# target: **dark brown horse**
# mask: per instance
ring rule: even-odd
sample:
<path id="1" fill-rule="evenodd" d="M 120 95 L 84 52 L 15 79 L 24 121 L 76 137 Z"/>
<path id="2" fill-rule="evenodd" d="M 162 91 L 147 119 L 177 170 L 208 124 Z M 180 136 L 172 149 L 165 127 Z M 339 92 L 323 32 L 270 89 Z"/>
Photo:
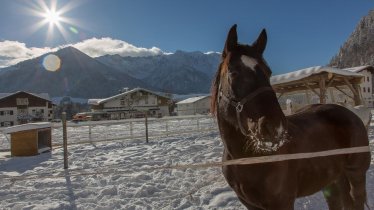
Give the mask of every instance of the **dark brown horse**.
<path id="1" fill-rule="evenodd" d="M 256 41 L 251 45 L 239 44 L 237 40 L 236 24 L 229 31 L 222 55 L 222 60 L 212 86 L 212 112 L 216 115 L 221 136 L 224 146 L 223 160 L 227 160 L 275 154 L 288 154 L 314 152 L 335 149 L 368 146 L 368 137 L 365 127 L 360 119 L 353 113 L 342 106 L 330 104 L 323 105 L 319 104 L 309 106 L 294 115 L 286 117 L 282 112 L 275 93 L 272 89 L 269 80 L 271 71 L 263 57 L 267 39 L 266 31 L 263 30 Z M 370 152 L 356 153 L 267 163 L 250 165 L 232 165 L 223 167 L 223 173 L 228 183 L 236 193 L 241 202 L 249 209 L 286 210 L 294 208 L 294 202 L 297 197 L 310 195 L 322 189 L 330 209 L 346 209 L 363 210 L 366 202 L 366 172 L 370 165 Z"/>

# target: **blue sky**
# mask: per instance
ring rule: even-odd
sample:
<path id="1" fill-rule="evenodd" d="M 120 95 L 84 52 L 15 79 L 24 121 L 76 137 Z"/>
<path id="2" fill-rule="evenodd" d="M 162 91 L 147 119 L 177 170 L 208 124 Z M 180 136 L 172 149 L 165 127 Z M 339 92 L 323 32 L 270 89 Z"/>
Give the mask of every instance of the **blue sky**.
<path id="1" fill-rule="evenodd" d="M 144 51 L 157 52 L 173 52 L 177 50 L 206 52 L 211 51 L 221 52 L 228 30 L 234 23 L 238 24 L 238 31 L 239 41 L 243 43 L 252 43 L 263 27 L 267 29 L 268 35 L 268 43 L 265 56 L 274 74 L 278 74 L 316 65 L 326 65 L 353 31 L 361 18 L 374 8 L 374 0 L 312 0 L 308 1 L 298 0 L 234 0 L 230 1 L 208 0 L 112 0 L 57 1 L 57 10 L 64 7 L 69 9 L 60 16 L 70 19 L 69 23 L 60 23 L 65 30 L 65 36 L 61 35 L 55 26 L 53 35 L 47 36 L 48 24 L 38 28 L 34 26 L 44 18 L 35 15 L 32 11 L 42 10 L 38 1 L 9 0 L 0 0 L 0 45 L 7 42 L 7 52 L 11 50 L 10 41 L 26 48 L 23 58 L 42 52 L 46 49 L 52 49 L 64 45 L 82 43 L 86 45 L 96 45 L 88 40 L 105 38 L 116 40 L 108 48 L 121 44 L 136 50 L 140 48 Z M 14 58 L 13 62 L 17 61 L 17 52 L 8 57 Z M 5 57 L 4 52 L 0 52 L 0 59 Z M 52 1 L 45 1 L 47 6 L 51 5 Z M 3 58 L 3 66 L 11 63 L 6 63 Z M 100 48 L 106 48 L 103 43 Z"/>

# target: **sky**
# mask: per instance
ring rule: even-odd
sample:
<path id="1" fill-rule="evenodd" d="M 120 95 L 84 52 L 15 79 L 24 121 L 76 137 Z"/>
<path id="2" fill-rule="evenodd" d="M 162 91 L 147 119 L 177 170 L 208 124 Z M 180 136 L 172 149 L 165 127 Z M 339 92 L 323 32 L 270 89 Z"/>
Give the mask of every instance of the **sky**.
<path id="1" fill-rule="evenodd" d="M 362 17 L 374 8 L 374 0 L 368 0 L 234 0 L 230 1 L 208 0 L 116 0 L 46 1 L 0 0 L 0 67 L 8 66 L 29 58 L 39 56 L 44 53 L 56 50 L 67 45 L 71 45 L 93 57 L 109 54 L 119 54 L 123 56 L 147 56 L 175 52 L 176 50 L 210 52 L 221 52 L 223 47 L 228 30 L 234 24 L 238 25 L 238 36 L 241 43 L 252 43 L 264 27 L 267 31 L 268 41 L 264 56 L 273 71 L 273 75 L 288 72 L 307 67 L 327 64 L 351 34 Z M 58 22 L 59 26 L 46 22 L 45 13 L 53 7 L 61 13 Z"/>

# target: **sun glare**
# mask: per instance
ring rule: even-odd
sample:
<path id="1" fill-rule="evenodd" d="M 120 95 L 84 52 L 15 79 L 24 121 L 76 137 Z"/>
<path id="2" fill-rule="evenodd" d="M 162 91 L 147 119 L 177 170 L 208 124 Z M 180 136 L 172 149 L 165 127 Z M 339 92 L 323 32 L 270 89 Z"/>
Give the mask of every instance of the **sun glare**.
<path id="1" fill-rule="evenodd" d="M 53 25 L 58 24 L 61 19 L 60 14 L 59 14 L 55 11 L 49 10 L 47 11 L 46 11 L 44 15 L 43 15 L 45 19 L 48 23 L 53 24 Z"/>
<path id="2" fill-rule="evenodd" d="M 74 36 L 79 33 L 77 27 L 77 21 L 72 18 L 65 17 L 65 14 L 70 11 L 82 4 L 82 1 L 70 1 L 65 4 L 58 4 L 58 0 L 53 0 L 47 1 L 39 0 L 37 1 L 27 1 L 28 3 L 25 8 L 31 15 L 36 16 L 41 18 L 41 20 L 30 26 L 29 31 L 33 33 L 43 28 L 47 29 L 46 43 L 51 43 L 55 35 L 55 31 L 59 32 L 66 41 L 72 35 Z M 71 30 L 74 29 L 74 31 Z"/>

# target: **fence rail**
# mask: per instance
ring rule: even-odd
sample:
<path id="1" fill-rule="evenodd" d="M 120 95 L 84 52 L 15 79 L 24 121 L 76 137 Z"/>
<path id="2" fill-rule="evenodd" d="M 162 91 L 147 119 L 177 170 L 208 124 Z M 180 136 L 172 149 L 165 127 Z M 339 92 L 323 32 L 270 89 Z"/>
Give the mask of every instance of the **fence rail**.
<path id="1" fill-rule="evenodd" d="M 76 123 L 72 122 L 67 122 L 67 133 L 68 145 L 73 145 L 82 144 L 127 140 L 145 140 L 148 131 L 149 140 L 157 137 L 172 136 L 196 132 L 201 132 L 217 130 L 217 126 L 215 121 L 210 115 L 195 115 L 193 116 L 180 116 L 157 118 L 148 118 L 146 123 L 144 118 L 120 120 L 102 121 L 89 121 Z M 52 123 L 52 148 L 61 147 L 63 143 L 63 128 L 62 123 Z M 9 135 L 3 133 L 4 128 L 0 128 L 0 151 L 9 151 L 10 149 Z"/>

